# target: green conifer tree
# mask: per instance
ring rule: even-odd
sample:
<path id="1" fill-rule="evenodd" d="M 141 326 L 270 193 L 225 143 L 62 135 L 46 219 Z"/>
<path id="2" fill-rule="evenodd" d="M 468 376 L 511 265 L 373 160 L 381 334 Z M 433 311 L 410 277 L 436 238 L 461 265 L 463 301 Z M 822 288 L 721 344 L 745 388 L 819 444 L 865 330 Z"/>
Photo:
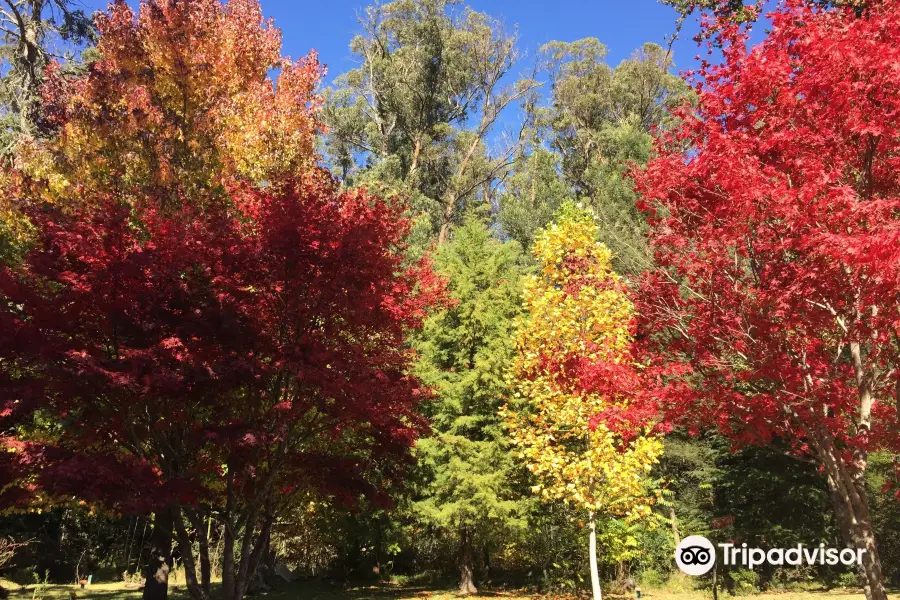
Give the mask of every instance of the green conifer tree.
<path id="1" fill-rule="evenodd" d="M 492 238 L 488 228 L 471 216 L 455 233 L 451 242 L 442 247 L 436 259 L 438 268 L 449 281 L 449 288 L 457 304 L 428 320 L 417 344 L 421 357 L 416 373 L 437 393 L 424 409 L 432 424 L 432 436 L 419 441 L 418 452 L 424 482 L 413 505 L 417 517 L 446 536 L 458 549 L 461 592 L 475 593 L 474 577 L 475 551 L 483 552 L 504 535 L 523 527 L 526 499 L 515 487 L 517 466 L 510 452 L 510 446 L 497 412 L 510 393 L 504 376 L 511 361 L 514 321 L 520 310 L 520 246 L 515 242 L 504 243 Z"/>

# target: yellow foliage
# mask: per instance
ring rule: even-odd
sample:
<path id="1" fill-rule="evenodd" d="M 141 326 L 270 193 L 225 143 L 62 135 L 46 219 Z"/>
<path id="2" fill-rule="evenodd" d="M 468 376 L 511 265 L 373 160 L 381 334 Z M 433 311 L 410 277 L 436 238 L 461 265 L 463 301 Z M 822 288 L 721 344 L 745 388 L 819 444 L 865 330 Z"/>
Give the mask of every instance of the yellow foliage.
<path id="1" fill-rule="evenodd" d="M 30 237 L 26 208 L 54 204 L 66 211 L 109 200 L 136 205 L 150 196 L 177 204 L 185 201 L 199 206 L 228 200 L 228 190 L 236 185 L 269 186 L 307 177 L 317 164 L 316 137 L 324 128 L 317 114 L 322 100 L 316 89 L 324 71 L 314 52 L 295 62 L 281 56 L 281 32 L 262 16 L 258 0 L 198 0 L 187 2 L 142 0 L 136 12 L 125 3 L 115 3 L 97 16 L 99 60 L 83 73 L 73 76 L 52 65 L 45 72 L 42 110 L 48 135 L 37 139 L 24 137 L 17 142 L 13 164 L 0 167 L 0 239 L 22 244 Z"/>
<path id="2" fill-rule="evenodd" d="M 601 422 L 592 428 L 591 419 L 618 401 L 583 391 L 577 383 L 555 375 L 569 359 L 580 357 L 614 363 L 626 360 L 632 340 L 631 325 L 636 312 L 611 267 L 611 253 L 605 245 L 596 242 L 596 225 L 592 213 L 568 205 L 558 223 L 549 227 L 538 236 L 533 251 L 542 269 L 524 286 L 525 317 L 520 325 L 516 341 L 518 352 L 513 368 L 515 399 L 503 412 L 520 457 L 540 484 L 531 488 L 545 499 L 571 502 L 591 512 L 634 519 L 649 515 L 656 496 L 649 488 L 647 474 L 660 457 L 663 445 L 657 437 L 641 432 L 627 444 Z"/>

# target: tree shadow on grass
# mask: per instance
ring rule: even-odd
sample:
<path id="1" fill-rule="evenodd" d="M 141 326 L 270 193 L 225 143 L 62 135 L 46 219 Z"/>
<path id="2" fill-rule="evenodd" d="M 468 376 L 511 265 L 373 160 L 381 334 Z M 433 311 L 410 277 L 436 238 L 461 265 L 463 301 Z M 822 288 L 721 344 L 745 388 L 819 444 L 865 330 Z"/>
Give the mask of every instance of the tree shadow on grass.
<path id="1" fill-rule="evenodd" d="M 374 585 L 333 583 L 318 581 L 298 581 L 291 583 L 283 582 L 270 591 L 247 595 L 247 600 L 446 600 L 455 598 L 464 599 L 455 589 L 443 589 L 439 586 L 378 584 Z M 71 600 L 70 592 L 75 592 L 75 600 L 140 600 L 143 590 L 123 584 L 106 584 L 88 585 L 84 590 L 77 585 L 50 585 L 35 593 L 34 586 L 10 590 L 10 600 Z M 484 589 L 470 599 L 485 598 L 507 599 L 533 597 L 537 596 L 522 590 Z M 169 600 L 191 600 L 183 584 L 170 584 Z M 211 595 L 214 600 L 221 599 L 221 584 L 217 582 L 212 584 Z"/>
<path id="2" fill-rule="evenodd" d="M 132 588 L 100 586 L 94 587 L 90 586 L 83 589 L 77 585 L 50 585 L 42 587 L 31 586 L 10 590 L 10 600 L 18 599 L 27 600 L 66 600 L 72 598 L 73 591 L 75 600 L 133 600 L 141 597 L 141 590 Z"/>

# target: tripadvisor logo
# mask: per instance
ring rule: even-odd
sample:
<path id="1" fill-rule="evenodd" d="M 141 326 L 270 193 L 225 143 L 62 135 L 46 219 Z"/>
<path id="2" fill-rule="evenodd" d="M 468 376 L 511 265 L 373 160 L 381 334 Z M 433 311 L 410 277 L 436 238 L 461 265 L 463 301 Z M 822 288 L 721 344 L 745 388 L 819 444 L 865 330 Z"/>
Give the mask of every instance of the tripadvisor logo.
<path id="1" fill-rule="evenodd" d="M 716 560 L 715 546 L 706 538 L 702 536 L 690 536 L 683 539 L 679 544 L 675 552 L 675 560 L 680 570 L 688 575 L 697 576 L 705 574 L 713 568 Z"/>
<path id="2" fill-rule="evenodd" d="M 848 548 L 842 549 L 826 548 L 824 544 L 810 548 L 799 544 L 788 549 L 776 548 L 765 550 L 758 548 L 751 548 L 745 543 L 738 546 L 732 543 L 721 543 L 717 546 L 722 550 L 723 565 L 741 566 L 751 569 L 764 564 L 776 566 L 825 565 L 833 566 L 840 563 L 846 566 L 859 565 L 866 550 Z M 680 570 L 689 575 L 697 576 L 705 574 L 712 569 L 716 561 L 716 549 L 708 539 L 702 536 L 689 536 L 681 541 L 675 551 L 675 560 Z"/>

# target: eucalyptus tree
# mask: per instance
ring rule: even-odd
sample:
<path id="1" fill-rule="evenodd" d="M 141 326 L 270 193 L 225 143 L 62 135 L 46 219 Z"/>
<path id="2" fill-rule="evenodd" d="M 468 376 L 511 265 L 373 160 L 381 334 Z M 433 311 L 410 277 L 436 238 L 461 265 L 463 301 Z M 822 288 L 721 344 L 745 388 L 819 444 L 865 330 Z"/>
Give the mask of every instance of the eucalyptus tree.
<path id="1" fill-rule="evenodd" d="M 78 49 L 94 38 L 94 29 L 90 18 L 70 0 L 1 0 L 0 5 L 0 63 L 4 75 L 0 79 L 0 109 L 2 128 L 0 143 L 4 153 L 8 152 L 17 135 L 21 133 L 33 134 L 36 126 L 36 106 L 45 68 L 53 60 L 58 60 L 64 64 L 70 64 L 75 61 Z"/>
<path id="2" fill-rule="evenodd" d="M 501 116 L 538 85 L 532 77 L 516 78 L 514 71 L 519 60 L 516 32 L 506 32 L 500 22 L 485 14 L 463 7 L 459 0 L 400 0 L 368 7 L 360 19 L 361 32 L 349 44 L 360 65 L 337 78 L 334 89 L 329 90 L 324 117 L 331 129 L 325 144 L 327 157 L 350 185 L 374 181 L 402 188 L 418 197 L 418 208 L 441 243 L 448 241 L 452 226 L 459 222 L 466 206 L 489 203 L 498 183 L 507 175 L 521 141 L 521 130 L 501 133 Z"/>
<path id="3" fill-rule="evenodd" d="M 606 61 L 607 48 L 594 37 L 570 42 L 551 41 L 541 49 L 539 67 L 548 84 L 549 98 L 529 104 L 529 117 L 535 142 L 524 149 L 528 159 L 518 159 L 514 185 L 507 188 L 501 198 L 501 222 L 515 238 L 526 244 L 536 229 L 548 224 L 554 211 L 567 196 L 594 207 L 599 217 L 600 237 L 615 253 L 617 271 L 636 272 L 645 269 L 649 258 L 644 240 L 645 222 L 635 205 L 637 199 L 625 175 L 632 166 L 644 164 L 649 158 L 654 130 L 667 127 L 672 123 L 671 109 L 689 97 L 688 85 L 671 71 L 673 65 L 670 51 L 654 44 L 646 44 L 628 59 L 613 68 Z M 565 194 L 549 182 L 548 175 L 551 169 L 557 172 L 567 189 Z M 528 230 L 520 230 L 525 222 Z M 543 189 L 546 193 L 532 193 Z"/>

